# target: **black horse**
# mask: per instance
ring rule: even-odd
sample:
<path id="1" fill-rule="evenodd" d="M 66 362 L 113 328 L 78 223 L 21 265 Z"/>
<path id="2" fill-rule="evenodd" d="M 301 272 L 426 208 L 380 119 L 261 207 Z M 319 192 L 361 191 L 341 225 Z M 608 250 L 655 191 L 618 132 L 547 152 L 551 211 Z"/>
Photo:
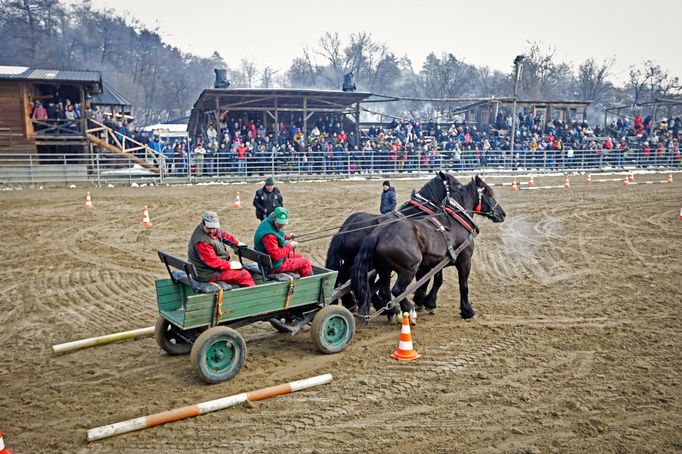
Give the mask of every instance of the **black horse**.
<path id="1" fill-rule="evenodd" d="M 341 285 L 350 280 L 353 262 L 364 240 L 381 224 L 397 220 L 401 217 L 416 218 L 422 217 L 435 213 L 448 195 L 454 192 L 461 184 L 455 177 L 449 174 L 439 171 L 436 176 L 424 185 L 417 193 L 417 198 L 405 203 L 397 210 L 398 214 L 393 213 L 381 215 L 360 212 L 352 214 L 346 219 L 332 239 L 327 253 L 326 268 L 338 271 L 335 287 Z M 442 273 L 437 273 L 434 277 L 434 283 L 431 292 L 426 296 L 427 282 L 415 293 L 414 299 L 417 306 L 435 310 L 437 293 L 432 290 L 442 284 Z M 355 304 L 352 295 L 347 295 L 342 298 L 344 306 L 351 308 Z M 383 303 L 374 299 L 373 303 L 377 306 Z"/>
<path id="2" fill-rule="evenodd" d="M 377 272 L 379 297 L 387 301 L 393 296 L 397 296 L 404 292 L 415 277 L 420 278 L 450 255 L 453 250 L 464 244 L 454 263 L 458 271 L 460 294 L 460 312 L 463 319 L 472 318 L 475 314 L 468 299 L 468 279 L 471 268 L 471 259 L 474 249 L 473 238 L 478 231 L 469 214 L 475 213 L 491 219 L 495 222 L 502 222 L 507 214 L 494 198 L 492 190 L 478 175 L 467 184 L 456 189 L 448 202 L 441 207 L 437 216 L 430 216 L 425 219 L 402 219 L 397 222 L 380 226 L 367 237 L 354 261 L 351 285 L 359 304 L 358 312 L 362 315 L 369 315 L 369 299 L 372 292 L 367 275 L 368 271 L 374 268 Z M 400 301 L 402 312 L 409 312 L 411 308 L 407 300 Z M 390 290 L 390 276 L 394 270 L 397 274 L 397 281 Z"/>

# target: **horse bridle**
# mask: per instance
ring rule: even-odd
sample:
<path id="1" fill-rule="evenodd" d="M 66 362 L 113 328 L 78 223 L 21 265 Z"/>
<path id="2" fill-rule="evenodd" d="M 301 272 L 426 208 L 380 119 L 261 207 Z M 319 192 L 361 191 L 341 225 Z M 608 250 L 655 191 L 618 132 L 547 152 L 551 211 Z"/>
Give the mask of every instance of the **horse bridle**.
<path id="1" fill-rule="evenodd" d="M 493 206 L 490 201 L 490 197 L 486 194 L 486 198 L 487 203 L 490 208 L 488 211 L 484 212 L 481 211 L 482 204 L 482 200 L 484 193 L 483 188 L 478 188 L 478 202 L 474 209 L 471 213 L 476 213 L 484 216 L 493 217 L 495 208 L 500 204 L 495 198 L 495 203 Z"/>

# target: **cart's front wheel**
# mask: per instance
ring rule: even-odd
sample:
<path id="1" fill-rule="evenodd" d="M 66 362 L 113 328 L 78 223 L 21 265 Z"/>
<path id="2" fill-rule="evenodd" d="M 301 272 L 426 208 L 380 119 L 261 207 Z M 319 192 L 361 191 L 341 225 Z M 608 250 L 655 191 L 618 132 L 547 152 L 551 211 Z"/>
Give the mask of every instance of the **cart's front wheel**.
<path id="1" fill-rule="evenodd" d="M 343 351 L 351 341 L 355 331 L 355 321 L 351 311 L 340 305 L 330 305 L 321 309 L 315 316 L 312 323 L 311 335 L 313 342 L 320 351 L 327 354 L 336 353 Z"/>
<path id="2" fill-rule="evenodd" d="M 209 383 L 218 383 L 230 379 L 236 375 L 244 364 L 247 352 L 245 343 L 241 335 L 233 329 L 222 326 L 216 326 L 208 329 L 197 338 L 191 350 L 191 359 L 192 365 L 201 377 Z"/>
<path id="3" fill-rule="evenodd" d="M 170 355 L 183 355 L 189 353 L 193 345 L 181 336 L 181 330 L 161 316 L 158 318 L 155 328 L 155 338 L 158 345 L 166 352 Z"/>

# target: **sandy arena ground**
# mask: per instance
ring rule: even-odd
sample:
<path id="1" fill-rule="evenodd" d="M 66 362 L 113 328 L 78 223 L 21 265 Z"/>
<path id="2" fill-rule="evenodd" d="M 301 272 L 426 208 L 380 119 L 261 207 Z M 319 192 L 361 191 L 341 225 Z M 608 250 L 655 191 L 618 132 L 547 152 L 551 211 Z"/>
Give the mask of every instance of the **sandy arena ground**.
<path id="1" fill-rule="evenodd" d="M 511 192 L 508 186 L 497 188 L 498 199 L 509 214 L 502 225 L 481 218 L 470 288 L 477 319 L 468 323 L 459 318 L 456 272 L 447 269 L 436 316 L 423 315 L 411 332 L 421 360 L 400 364 L 388 356 L 398 344 L 399 328 L 379 318 L 360 331 L 344 353 L 328 356 L 317 354 L 307 330 L 293 337 L 277 333 L 265 322 L 240 329 L 249 348 L 245 366 L 234 380 L 211 386 L 202 383 L 191 368 L 189 356 L 168 357 L 150 337 L 54 356 L 52 344 L 151 325 L 157 320 L 153 280 L 166 274 L 154 251 L 161 249 L 184 257 L 188 236 L 204 209 L 216 209 L 231 232 L 250 243 L 257 223 L 249 203 L 257 185 L 30 189 L 0 192 L 1 231 L 5 243 L 0 284 L 0 430 L 16 453 L 283 452 L 680 452 L 682 448 L 681 327 L 682 275 L 682 174 L 675 174 L 676 183 L 625 187 L 619 182 L 585 185 L 582 176 L 572 176 L 572 189 Z M 300 233 L 337 226 L 353 211 L 377 211 L 381 180 L 322 183 L 285 183 L 280 185 L 294 220 L 288 231 Z M 332 384 L 289 395 L 87 444 L 86 429 L 327 372 L 334 373 Z M 303 244 L 300 251 L 322 266 L 329 240 Z M 426 180 L 395 181 L 400 201 Z M 143 205 L 149 205 L 153 228 L 140 227 Z M 96 208 L 87 212 L 81 207 L 89 188 Z M 245 210 L 230 209 L 236 191 L 240 190 Z M 536 184 L 562 184 L 563 178 L 536 178 Z M 641 175 L 637 180 L 664 179 L 666 175 Z"/>

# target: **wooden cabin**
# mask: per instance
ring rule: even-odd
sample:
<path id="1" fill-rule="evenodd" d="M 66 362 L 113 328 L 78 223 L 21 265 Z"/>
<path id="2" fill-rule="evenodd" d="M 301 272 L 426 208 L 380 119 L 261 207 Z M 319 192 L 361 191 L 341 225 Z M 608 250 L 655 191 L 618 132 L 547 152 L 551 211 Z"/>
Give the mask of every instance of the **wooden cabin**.
<path id="1" fill-rule="evenodd" d="M 67 155 L 87 152 L 86 119 L 91 96 L 102 92 L 101 74 L 97 71 L 54 70 L 12 66 L 0 66 L 0 157 L 3 161 L 12 160 L 11 154 L 18 160 L 25 161 L 27 156 L 35 156 L 40 163 L 54 155 Z M 66 118 L 57 111 L 60 104 L 65 110 L 68 104 L 80 111 L 79 118 Z M 33 115 L 34 110 L 39 102 L 44 108 L 48 115 Z"/>

